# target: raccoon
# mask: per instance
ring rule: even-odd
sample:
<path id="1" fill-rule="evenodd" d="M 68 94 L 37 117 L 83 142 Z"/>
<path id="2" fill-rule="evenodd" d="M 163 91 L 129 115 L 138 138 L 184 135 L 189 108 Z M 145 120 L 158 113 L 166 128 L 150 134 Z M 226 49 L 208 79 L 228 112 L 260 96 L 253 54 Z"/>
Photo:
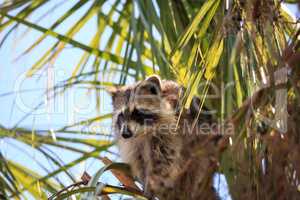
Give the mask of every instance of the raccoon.
<path id="1" fill-rule="evenodd" d="M 213 174 L 216 173 L 218 152 L 216 145 L 220 135 L 212 134 L 208 131 L 199 130 L 198 126 L 204 123 L 211 124 L 212 120 L 211 116 L 201 114 L 196 124 L 194 123 L 198 116 L 200 107 L 198 98 L 193 98 L 191 109 L 183 109 L 180 105 L 181 94 L 183 90 L 176 82 L 167 80 L 161 80 L 159 76 L 153 75 L 144 80 L 128 86 L 116 87 L 110 88 L 113 106 L 113 127 L 122 160 L 130 165 L 134 176 L 143 184 L 145 195 L 151 199 L 158 198 L 161 200 L 178 200 L 219 199 L 213 187 Z"/>

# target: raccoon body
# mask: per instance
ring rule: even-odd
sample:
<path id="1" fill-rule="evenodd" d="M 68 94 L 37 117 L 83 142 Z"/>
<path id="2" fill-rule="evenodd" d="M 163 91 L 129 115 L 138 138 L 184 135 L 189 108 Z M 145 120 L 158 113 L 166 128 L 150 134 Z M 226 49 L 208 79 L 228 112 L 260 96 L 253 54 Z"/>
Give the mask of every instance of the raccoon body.
<path id="1" fill-rule="evenodd" d="M 217 162 L 216 158 L 218 153 L 215 146 L 216 136 L 205 133 L 200 133 L 198 129 L 193 126 L 196 116 L 199 112 L 181 109 L 179 102 L 181 88 L 176 82 L 162 80 L 157 76 L 152 76 L 145 80 L 129 86 L 114 88 L 110 91 L 112 95 L 114 111 L 113 118 L 113 126 L 122 160 L 131 166 L 133 174 L 144 186 L 145 194 L 150 198 L 158 197 L 160 200 L 209 199 L 217 199 L 217 196 L 212 186 L 212 179 L 213 175 L 216 170 Z M 197 121 L 196 126 L 200 125 Z"/>

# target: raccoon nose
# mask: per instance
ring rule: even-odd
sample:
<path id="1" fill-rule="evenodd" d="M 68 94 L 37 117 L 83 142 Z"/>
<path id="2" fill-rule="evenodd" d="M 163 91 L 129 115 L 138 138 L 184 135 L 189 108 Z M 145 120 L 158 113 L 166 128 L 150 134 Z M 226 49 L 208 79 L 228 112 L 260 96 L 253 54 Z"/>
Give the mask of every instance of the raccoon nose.
<path id="1" fill-rule="evenodd" d="M 127 139 L 133 136 L 133 134 L 129 128 L 125 125 L 124 124 L 121 130 L 121 134 L 124 139 Z"/>

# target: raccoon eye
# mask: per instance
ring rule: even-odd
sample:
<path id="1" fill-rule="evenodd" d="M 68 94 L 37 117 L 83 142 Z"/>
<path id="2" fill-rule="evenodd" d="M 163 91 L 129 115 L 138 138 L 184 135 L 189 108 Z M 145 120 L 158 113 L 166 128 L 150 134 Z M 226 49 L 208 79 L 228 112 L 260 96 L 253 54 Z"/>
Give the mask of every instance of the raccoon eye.
<path id="1" fill-rule="evenodd" d="M 119 129 L 121 128 L 122 124 L 124 121 L 124 114 L 122 113 L 120 113 L 117 118 L 117 125 Z"/>
<path id="2" fill-rule="evenodd" d="M 158 119 L 158 118 L 157 114 L 151 113 L 149 112 L 151 111 L 139 109 L 134 109 L 132 113 L 131 114 L 131 119 L 142 125 L 152 123 L 156 120 Z"/>

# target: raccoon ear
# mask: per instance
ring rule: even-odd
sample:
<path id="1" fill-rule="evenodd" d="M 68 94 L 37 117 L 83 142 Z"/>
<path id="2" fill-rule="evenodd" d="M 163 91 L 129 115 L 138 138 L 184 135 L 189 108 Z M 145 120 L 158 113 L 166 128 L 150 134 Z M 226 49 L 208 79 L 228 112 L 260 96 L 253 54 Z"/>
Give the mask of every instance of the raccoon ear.
<path id="1" fill-rule="evenodd" d="M 120 86 L 116 86 L 118 85 L 114 86 L 110 86 L 105 88 L 105 90 L 109 93 L 112 98 L 113 102 L 115 101 L 116 97 L 121 91 L 121 90 Z"/>
<path id="2" fill-rule="evenodd" d="M 151 75 L 153 76 L 149 76 L 146 80 L 149 84 L 150 83 L 153 88 L 153 93 L 155 93 L 155 91 L 157 92 L 156 90 L 158 89 L 160 92 L 161 88 L 161 81 L 160 77 L 156 75 Z"/>
<path id="3" fill-rule="evenodd" d="M 112 102 L 114 109 L 119 109 L 122 105 L 127 104 L 130 98 L 131 92 L 131 88 L 127 86 L 114 85 L 116 86 L 105 87 L 106 91 L 110 94 L 112 98 Z"/>
<path id="4" fill-rule="evenodd" d="M 104 89 L 112 96 L 112 97 L 116 95 L 119 91 L 119 86 L 109 86 Z"/>
<path id="5" fill-rule="evenodd" d="M 157 75 L 153 75 L 149 76 L 147 79 L 146 77 L 146 81 L 150 82 L 154 84 L 155 84 L 155 85 L 160 87 L 161 85 L 161 80 L 159 76 Z"/>

